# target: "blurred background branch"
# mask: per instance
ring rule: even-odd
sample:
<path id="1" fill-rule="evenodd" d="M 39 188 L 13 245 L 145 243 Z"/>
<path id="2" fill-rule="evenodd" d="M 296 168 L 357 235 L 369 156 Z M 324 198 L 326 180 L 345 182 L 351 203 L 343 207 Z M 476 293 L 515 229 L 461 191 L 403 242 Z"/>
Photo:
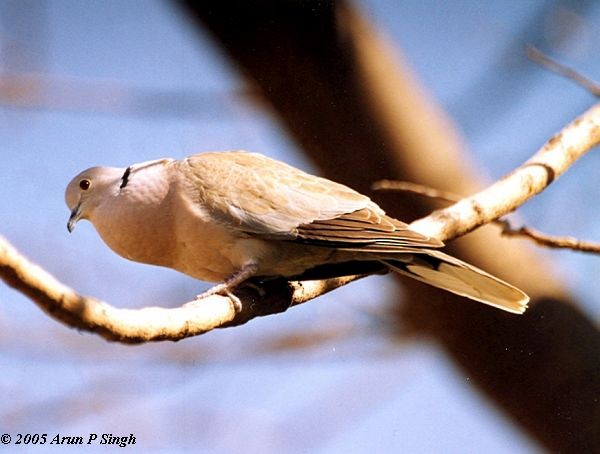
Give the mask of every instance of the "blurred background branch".
<path id="1" fill-rule="evenodd" d="M 592 80 L 584 76 L 577 71 L 562 64 L 554 60 L 533 46 L 527 46 L 527 54 L 529 58 L 553 72 L 571 80 L 585 89 L 593 95 L 600 98 L 600 85 Z"/>
<path id="2" fill-rule="evenodd" d="M 232 6 L 215 1 L 199 4 L 183 2 L 202 27 L 207 27 L 248 78 L 256 84 L 290 133 L 329 178 L 341 181 L 368 194 L 372 181 L 393 178 L 413 181 L 467 195 L 481 186 L 451 122 L 415 79 L 407 64 L 394 56 L 383 39 L 350 3 L 344 1 L 316 3 L 278 2 L 249 2 Z M 592 322 L 574 306 L 560 284 L 560 279 L 538 254 L 498 235 L 494 230 L 483 230 L 454 246 L 453 252 L 526 290 L 533 298 L 532 308 L 519 320 L 469 304 L 415 283 L 405 282 L 408 303 L 397 316 L 418 331 L 437 340 L 478 385 L 521 426 L 550 450 L 572 452 L 600 448 L 600 409 L 594 397 L 599 384 L 600 356 L 600 334 Z M 400 201 L 376 194 L 372 195 L 391 215 L 409 221 L 431 209 L 430 201 L 421 199 Z M 550 373 L 549 364 L 561 374 Z"/>
<path id="3" fill-rule="evenodd" d="M 252 99 L 254 95 L 247 91 L 217 93 L 213 91 L 201 92 L 189 90 L 161 90 L 154 88 L 148 89 L 132 86 L 127 86 L 120 82 L 95 80 L 86 80 L 74 77 L 58 77 L 40 73 L 28 73 L 21 72 L 10 74 L 0 74 L 0 104 L 8 107 L 35 110 L 46 110 L 68 112 L 91 113 L 158 118 L 198 118 L 210 116 L 206 108 L 207 103 L 221 102 L 225 105 Z"/>

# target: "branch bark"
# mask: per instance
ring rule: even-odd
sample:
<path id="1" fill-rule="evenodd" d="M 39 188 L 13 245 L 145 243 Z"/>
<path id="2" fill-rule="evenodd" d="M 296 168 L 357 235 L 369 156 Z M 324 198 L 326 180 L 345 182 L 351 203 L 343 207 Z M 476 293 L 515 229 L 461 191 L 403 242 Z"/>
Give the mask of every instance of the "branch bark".
<path id="1" fill-rule="evenodd" d="M 277 279 L 263 283 L 259 289 L 253 285 L 241 286 L 236 292 L 243 305 L 243 310 L 236 313 L 233 301 L 225 296 L 213 295 L 198 301 L 192 301 L 175 308 L 149 307 L 138 309 L 127 309 L 117 308 L 96 298 L 82 295 L 60 282 L 52 275 L 23 256 L 4 238 L 0 236 L 0 278 L 7 284 L 27 296 L 51 317 L 73 328 L 97 334 L 109 340 L 127 343 L 137 343 L 168 340 L 175 341 L 205 333 L 213 329 L 240 325 L 256 317 L 282 312 L 293 306 L 303 303 L 365 276 L 357 275 L 319 281 L 288 282 L 282 279 Z"/>

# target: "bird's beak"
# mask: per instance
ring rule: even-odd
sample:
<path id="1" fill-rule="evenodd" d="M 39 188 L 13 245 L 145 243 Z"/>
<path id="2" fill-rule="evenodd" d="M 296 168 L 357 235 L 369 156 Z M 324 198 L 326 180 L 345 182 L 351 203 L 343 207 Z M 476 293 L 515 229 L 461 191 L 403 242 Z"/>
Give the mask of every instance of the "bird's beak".
<path id="1" fill-rule="evenodd" d="M 67 224 L 67 228 L 70 233 L 74 230 L 76 223 L 80 220 L 81 216 L 81 203 L 78 203 L 74 208 L 71 213 L 70 217 Z"/>

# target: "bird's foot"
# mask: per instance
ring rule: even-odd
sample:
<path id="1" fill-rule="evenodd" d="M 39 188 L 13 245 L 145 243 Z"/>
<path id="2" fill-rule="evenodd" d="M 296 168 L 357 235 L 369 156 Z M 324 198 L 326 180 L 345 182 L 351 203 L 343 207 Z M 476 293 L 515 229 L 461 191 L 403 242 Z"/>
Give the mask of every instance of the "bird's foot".
<path id="1" fill-rule="evenodd" d="M 213 287 L 195 296 L 195 301 L 198 301 L 213 295 L 220 295 L 228 297 L 233 303 L 236 312 L 241 312 L 242 308 L 242 304 L 240 299 L 235 295 L 231 291 L 228 285 L 224 283 L 213 286 Z"/>
<path id="2" fill-rule="evenodd" d="M 239 270 L 226 278 L 224 282 L 216 285 L 204 292 L 196 296 L 196 301 L 207 297 L 211 295 L 218 294 L 229 297 L 233 303 L 235 310 L 239 313 L 242 309 L 242 304 L 240 299 L 230 291 L 254 275 L 259 267 L 254 263 L 250 262 L 245 265 Z"/>
<path id="3" fill-rule="evenodd" d="M 242 310 L 242 303 L 240 299 L 230 291 L 229 290 L 225 290 L 226 297 L 227 295 L 233 303 L 236 313 L 240 313 Z"/>

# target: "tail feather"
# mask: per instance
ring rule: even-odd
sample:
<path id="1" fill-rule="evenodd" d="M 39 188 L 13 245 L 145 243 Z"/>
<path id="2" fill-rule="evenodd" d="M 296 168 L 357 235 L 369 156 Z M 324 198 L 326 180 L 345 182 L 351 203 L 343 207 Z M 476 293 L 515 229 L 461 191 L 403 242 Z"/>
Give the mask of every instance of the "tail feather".
<path id="1" fill-rule="evenodd" d="M 390 259 L 380 260 L 394 271 L 431 285 L 448 291 L 495 307 L 512 313 L 521 314 L 526 310 L 529 298 L 524 292 L 500 279 L 495 277 L 476 267 L 436 250 L 421 250 L 413 256 L 411 261 L 405 261 Z"/>

